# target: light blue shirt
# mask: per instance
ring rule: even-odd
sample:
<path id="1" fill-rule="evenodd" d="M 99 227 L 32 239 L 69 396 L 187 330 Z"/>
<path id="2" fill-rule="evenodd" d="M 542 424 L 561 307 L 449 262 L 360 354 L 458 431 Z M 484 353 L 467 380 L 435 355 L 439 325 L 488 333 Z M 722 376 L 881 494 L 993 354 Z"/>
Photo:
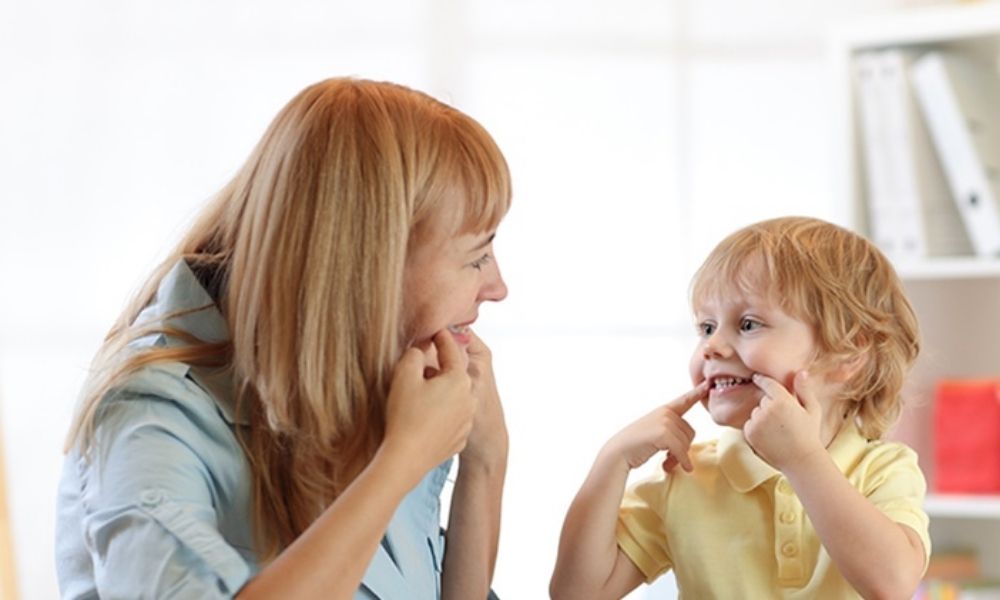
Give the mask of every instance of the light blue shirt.
<path id="1" fill-rule="evenodd" d="M 259 569 L 252 541 L 250 501 L 250 469 L 234 432 L 249 422 L 234 412 L 227 377 L 179 363 L 166 363 L 143 368 L 101 403 L 92 455 L 88 461 L 75 451 L 66 455 L 57 500 L 56 565 L 62 598 L 231 598 Z M 444 542 L 440 527 L 440 495 L 450 467 L 451 459 L 430 472 L 398 507 L 354 598 L 392 600 L 439 598 Z M 153 302 L 138 317 L 140 323 L 181 310 L 192 311 L 170 319 L 168 323 L 209 342 L 229 339 L 225 320 L 188 265 L 181 260 L 165 277 Z M 134 346 L 183 344 L 180 340 L 157 334 L 137 341 Z"/>

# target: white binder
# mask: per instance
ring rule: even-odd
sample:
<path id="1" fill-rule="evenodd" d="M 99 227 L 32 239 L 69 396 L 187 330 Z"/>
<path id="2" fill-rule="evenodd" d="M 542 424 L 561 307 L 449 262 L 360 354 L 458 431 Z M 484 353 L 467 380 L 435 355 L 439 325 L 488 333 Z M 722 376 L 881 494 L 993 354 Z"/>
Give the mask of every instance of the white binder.
<path id="1" fill-rule="evenodd" d="M 857 57 L 859 101 L 867 171 L 869 219 L 873 239 L 892 260 L 903 262 L 931 256 L 972 254 L 972 249 L 917 105 L 909 83 L 908 71 L 917 54 L 912 50 L 895 48 L 864 53 Z"/>
<path id="2" fill-rule="evenodd" d="M 865 52 L 854 58 L 854 73 L 857 91 L 858 109 L 866 189 L 866 204 L 868 211 L 869 235 L 876 245 L 892 258 L 899 255 L 903 244 L 895 215 L 897 211 L 893 199 L 891 169 L 887 145 L 888 139 L 884 86 L 881 77 L 881 60 L 878 52 Z"/>
<path id="3" fill-rule="evenodd" d="M 911 77 L 917 97 L 963 221 L 976 253 L 982 256 L 1000 256 L 1000 132 L 1000 77 L 994 67 L 970 56 L 941 51 L 929 52 L 914 63 L 911 71 Z"/>

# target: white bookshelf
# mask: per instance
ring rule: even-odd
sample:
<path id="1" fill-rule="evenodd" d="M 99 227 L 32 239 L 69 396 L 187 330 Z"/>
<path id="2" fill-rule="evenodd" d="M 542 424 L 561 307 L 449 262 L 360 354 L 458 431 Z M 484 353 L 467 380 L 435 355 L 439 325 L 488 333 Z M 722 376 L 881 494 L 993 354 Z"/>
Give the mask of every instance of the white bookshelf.
<path id="1" fill-rule="evenodd" d="M 925 501 L 925 509 L 931 517 L 944 518 L 967 519 L 993 519 L 1000 520 L 1000 496 L 959 495 L 929 494 Z"/>
<path id="2" fill-rule="evenodd" d="M 896 265 L 920 319 L 923 341 L 922 351 L 905 391 L 909 403 L 897 435 L 917 450 L 933 490 L 933 447 L 931 422 L 934 382 L 945 377 L 975 377 L 1000 376 L 1000 260 L 969 257 L 920 259 Z M 952 4 L 889 14 L 846 25 L 835 32 L 831 48 L 836 84 L 837 131 L 841 146 L 837 153 L 845 221 L 863 233 L 868 232 L 864 167 L 854 85 L 851 70 L 853 58 L 862 52 L 886 48 L 945 49 L 976 55 L 1000 66 L 1000 1 Z M 1000 496 L 929 495 L 924 506 L 931 518 L 931 536 L 935 548 L 975 547 L 985 576 L 1000 578 Z"/>
<path id="3" fill-rule="evenodd" d="M 908 281 L 938 281 L 968 279 L 987 279 L 1000 278 L 1000 261 L 995 259 L 974 257 L 935 257 L 930 259 L 895 265 L 902 278 Z"/>

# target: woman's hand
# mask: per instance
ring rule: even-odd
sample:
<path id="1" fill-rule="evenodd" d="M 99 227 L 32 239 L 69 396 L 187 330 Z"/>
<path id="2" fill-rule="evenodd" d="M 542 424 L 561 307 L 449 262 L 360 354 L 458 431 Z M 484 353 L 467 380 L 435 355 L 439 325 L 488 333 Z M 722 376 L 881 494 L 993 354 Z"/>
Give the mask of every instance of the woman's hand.
<path id="1" fill-rule="evenodd" d="M 669 454 L 662 467 L 668 471 L 679 463 L 688 472 L 694 468 L 687 453 L 695 434 L 694 430 L 682 416 L 695 404 L 706 397 L 708 392 L 708 382 L 703 382 L 692 390 L 658 408 L 629 425 L 610 439 L 602 452 L 609 452 L 620 457 L 627 465 L 629 469 L 634 469 L 642 465 L 657 452 L 665 450 Z"/>
<path id="2" fill-rule="evenodd" d="M 492 366 L 492 355 L 490 350 L 476 334 L 469 331 L 471 342 L 468 347 L 468 371 L 472 384 L 472 394 L 476 397 L 478 406 L 466 447 L 460 454 L 460 460 L 467 465 L 473 463 L 485 466 L 495 466 L 506 462 L 508 447 L 508 435 L 502 406 L 497 389 Z"/>
<path id="3" fill-rule="evenodd" d="M 410 347 L 402 356 L 395 368 L 386 408 L 386 430 L 382 448 L 397 451 L 413 468 L 412 474 L 418 480 L 434 467 L 465 448 L 477 410 L 478 400 L 473 393 L 472 379 L 467 371 L 464 353 L 448 331 L 441 331 L 433 339 L 433 347 L 427 350 Z M 425 369 L 432 351 L 437 353 L 438 369 Z"/>

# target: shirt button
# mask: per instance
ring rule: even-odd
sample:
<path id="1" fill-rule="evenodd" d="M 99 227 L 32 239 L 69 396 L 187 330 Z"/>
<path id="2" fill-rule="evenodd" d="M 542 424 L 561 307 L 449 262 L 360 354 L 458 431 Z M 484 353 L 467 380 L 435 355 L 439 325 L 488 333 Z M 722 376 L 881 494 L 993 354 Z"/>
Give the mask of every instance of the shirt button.
<path id="1" fill-rule="evenodd" d="M 163 499 L 163 495 L 160 490 L 148 489 L 140 493 L 140 500 L 143 505 L 148 506 L 155 506 L 161 503 Z"/>
<path id="2" fill-rule="evenodd" d="M 787 543 L 782 546 L 781 551 L 784 556 L 790 558 L 794 557 L 798 554 L 798 550 L 796 545 L 792 543 Z"/>
<path id="3" fill-rule="evenodd" d="M 796 513 L 789 511 L 787 511 L 780 514 L 780 521 L 785 524 L 793 524 L 796 520 Z"/>
<path id="4" fill-rule="evenodd" d="M 789 494 L 793 491 L 790 485 L 785 479 L 780 479 L 777 485 L 777 489 L 780 493 L 785 494 Z"/>

